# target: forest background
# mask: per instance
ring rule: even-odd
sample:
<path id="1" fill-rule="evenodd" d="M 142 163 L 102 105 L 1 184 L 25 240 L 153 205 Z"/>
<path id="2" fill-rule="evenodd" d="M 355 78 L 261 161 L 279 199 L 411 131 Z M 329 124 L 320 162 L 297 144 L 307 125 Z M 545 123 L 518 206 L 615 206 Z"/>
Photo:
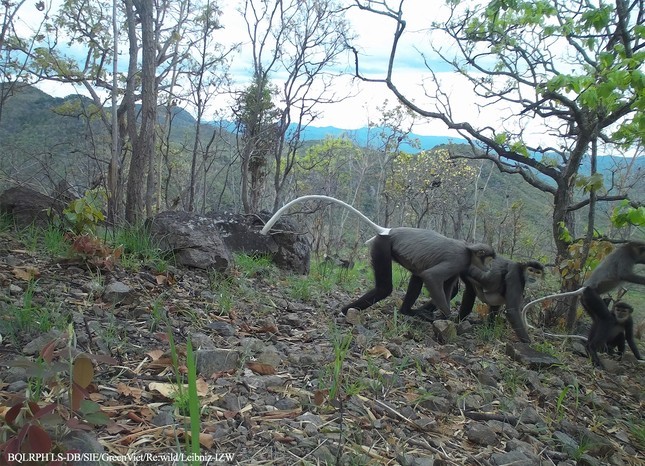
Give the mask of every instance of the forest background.
<path id="1" fill-rule="evenodd" d="M 350 202 L 380 224 L 433 228 L 451 237 L 490 242 L 500 254 L 516 259 L 535 258 L 554 265 L 563 290 L 575 289 L 607 250 L 599 239 L 643 238 L 643 136 L 645 132 L 644 15 L 641 3 L 622 0 L 594 5 L 583 2 L 448 2 L 446 19 L 427 25 L 428 41 L 417 44 L 417 59 L 426 66 L 422 91 L 396 85 L 397 53 L 406 36 L 406 2 L 307 0 L 239 1 L 238 8 L 248 36 L 242 45 L 220 42 L 221 10 L 217 2 L 126 0 L 118 2 L 69 0 L 61 3 L 35 2 L 38 24 L 27 33 L 16 25 L 27 2 L 2 2 L 0 124 L 0 185 L 28 183 L 48 192 L 64 180 L 85 199 L 106 211 L 109 224 L 137 224 L 160 210 L 179 209 L 203 213 L 215 210 L 235 210 L 250 214 L 275 209 L 295 196 L 311 193 L 330 195 Z M 311 141 L 304 136 L 324 106 L 343 101 L 331 84 L 342 76 L 389 88 L 399 104 L 383 103 L 365 138 L 348 135 Z M 356 255 L 366 235 L 356 234 L 362 227 L 348 213 L 329 210 L 306 219 L 316 253 Z M 349 10 L 390 22 L 393 38 L 388 60 L 380 70 L 370 70 L 360 44 L 345 16 Z M 462 141 L 420 151 L 411 129 L 417 118 L 435 119 L 456 132 Z M 449 68 L 473 89 L 478 118 L 470 120 L 453 104 L 437 62 Z M 243 86 L 232 85 L 230 70 L 241 49 L 249 50 L 250 80 Z M 45 81 L 76 85 L 80 93 L 64 99 L 49 97 L 34 87 Z M 480 115 L 499 105 L 505 110 L 503 121 L 489 124 Z M 538 132 L 549 134 L 549 145 L 534 144 L 529 136 Z M 214 109 L 212 103 L 225 94 L 233 104 Z M 555 313 L 572 315 L 573 301 Z"/>

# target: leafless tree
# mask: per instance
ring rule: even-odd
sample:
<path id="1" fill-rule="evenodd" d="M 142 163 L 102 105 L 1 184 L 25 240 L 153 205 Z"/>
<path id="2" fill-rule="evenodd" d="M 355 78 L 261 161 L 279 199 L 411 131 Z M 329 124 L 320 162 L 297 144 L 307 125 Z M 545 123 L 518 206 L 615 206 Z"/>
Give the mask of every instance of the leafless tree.
<path id="1" fill-rule="evenodd" d="M 336 101 L 338 97 L 329 92 L 330 81 L 335 74 L 333 67 L 341 54 L 345 51 L 349 33 L 349 26 L 344 17 L 343 11 L 334 0 L 245 0 L 241 10 L 246 22 L 247 32 L 251 42 L 254 83 L 275 83 L 278 87 L 279 115 L 275 129 L 275 144 L 266 146 L 272 148 L 268 154 L 274 158 L 274 199 L 272 207 L 276 209 L 280 205 L 284 187 L 293 168 L 296 153 L 301 144 L 301 131 L 315 119 L 320 105 Z"/>

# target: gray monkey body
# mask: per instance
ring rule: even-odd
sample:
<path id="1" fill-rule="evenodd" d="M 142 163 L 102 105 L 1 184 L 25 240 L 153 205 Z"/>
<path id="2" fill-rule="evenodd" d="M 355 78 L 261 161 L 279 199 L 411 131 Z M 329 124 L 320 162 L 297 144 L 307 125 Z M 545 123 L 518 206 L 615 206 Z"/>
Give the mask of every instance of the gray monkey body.
<path id="1" fill-rule="evenodd" d="M 645 264 L 645 242 L 637 241 L 630 241 L 618 247 L 605 258 L 592 273 L 590 277 L 585 281 L 583 286 L 592 288 L 599 294 L 603 294 L 612 290 L 624 282 L 629 282 L 642 285 L 645 285 L 645 277 L 637 275 L 633 270 L 634 265 L 639 264 Z"/>
<path id="2" fill-rule="evenodd" d="M 465 270 L 471 265 L 471 253 L 466 242 L 446 237 L 432 230 L 404 227 L 390 228 L 389 235 L 392 246 L 392 255 L 395 261 L 411 272 L 422 277 L 426 271 L 434 267 L 434 272 L 440 272 L 436 264 L 447 262 L 444 268 L 451 267 L 461 270 Z"/>

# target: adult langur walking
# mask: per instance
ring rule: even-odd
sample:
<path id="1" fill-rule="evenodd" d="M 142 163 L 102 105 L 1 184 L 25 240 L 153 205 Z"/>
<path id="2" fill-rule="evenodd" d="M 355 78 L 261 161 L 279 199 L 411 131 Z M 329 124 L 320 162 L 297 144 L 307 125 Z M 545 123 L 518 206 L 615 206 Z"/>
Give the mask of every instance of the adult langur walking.
<path id="1" fill-rule="evenodd" d="M 392 275 L 392 261 L 396 262 L 413 273 L 400 312 L 408 314 L 418 295 L 421 287 L 425 285 L 436 305 L 447 318 L 450 314 L 449 295 L 459 275 L 473 266 L 486 270 L 495 255 L 491 246 L 484 244 L 469 244 L 464 241 L 448 238 L 432 230 L 406 227 L 386 228 L 378 225 L 352 206 L 335 198 L 322 195 L 307 195 L 295 199 L 278 210 L 262 229 L 262 234 L 267 234 L 278 219 L 293 205 L 309 200 L 323 200 L 338 204 L 352 211 L 374 229 L 377 235 L 367 241 L 370 248 L 371 261 L 375 278 L 375 287 L 356 300 L 341 308 L 344 314 L 351 308 L 362 310 L 388 297 L 393 290 Z"/>

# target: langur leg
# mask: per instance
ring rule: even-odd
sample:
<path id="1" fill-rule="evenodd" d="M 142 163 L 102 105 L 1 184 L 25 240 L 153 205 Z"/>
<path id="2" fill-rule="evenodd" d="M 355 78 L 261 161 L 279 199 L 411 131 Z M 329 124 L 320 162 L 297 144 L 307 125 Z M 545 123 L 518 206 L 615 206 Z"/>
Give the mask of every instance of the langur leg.
<path id="1" fill-rule="evenodd" d="M 412 310 L 412 306 L 416 301 L 420 294 L 423 286 L 423 281 L 420 276 L 412 275 L 410 279 L 407 291 L 399 312 L 403 314 L 413 316 L 417 312 Z"/>
<path id="2" fill-rule="evenodd" d="M 472 311 L 476 297 L 476 293 L 474 288 L 470 282 L 466 279 L 464 281 L 465 287 L 459 311 L 459 321 L 465 319 Z"/>
<path id="3" fill-rule="evenodd" d="M 506 311 L 506 316 L 520 342 L 529 343 L 532 342 L 522 320 L 522 305 L 524 288 L 522 276 L 523 271 L 520 265 L 516 264 L 506 275 L 504 284 L 505 292 L 504 296 Z"/>
<path id="4" fill-rule="evenodd" d="M 446 292 L 446 289 L 452 290 L 451 286 L 454 286 L 454 282 L 459 277 L 449 272 L 443 267 L 437 266 L 423 272 L 420 274 L 426 287 L 428 290 L 433 301 L 437 308 L 441 311 L 445 318 L 449 318 L 451 312 L 448 295 L 449 295 L 451 291 Z M 451 283 L 449 287 L 445 285 L 447 281 Z"/>
<path id="5" fill-rule="evenodd" d="M 386 298 L 391 294 L 393 289 L 392 278 L 392 260 L 391 243 L 388 237 L 377 235 L 371 243 L 371 247 L 370 252 L 375 281 L 375 287 L 356 300 L 341 309 L 342 313 L 346 314 L 348 309 L 353 308 L 362 310 Z"/>
<path id="6" fill-rule="evenodd" d="M 437 305 L 431 300 L 424 305 L 414 310 L 413 309 L 414 315 L 423 319 L 431 322 L 435 320 L 434 313 L 437 309 Z M 454 278 L 447 280 L 444 284 L 444 292 L 449 304 L 459 291 L 459 276 L 455 276 Z"/>
<path id="7" fill-rule="evenodd" d="M 602 364 L 598 355 L 598 351 L 606 347 L 613 327 L 612 317 L 605 303 L 594 289 L 590 287 L 586 287 L 583 292 L 581 300 L 583 307 L 592 318 L 593 322 L 586 345 L 587 352 L 595 367 L 603 368 Z"/>

